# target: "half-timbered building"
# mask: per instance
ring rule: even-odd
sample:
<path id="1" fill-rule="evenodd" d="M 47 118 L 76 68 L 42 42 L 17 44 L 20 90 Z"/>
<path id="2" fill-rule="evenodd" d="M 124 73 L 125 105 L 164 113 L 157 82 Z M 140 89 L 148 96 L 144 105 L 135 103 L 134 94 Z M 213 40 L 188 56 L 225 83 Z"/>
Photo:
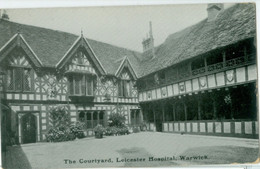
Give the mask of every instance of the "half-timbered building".
<path id="1" fill-rule="evenodd" d="M 81 121 L 86 123 L 86 135 L 93 135 L 92 129 L 98 124 L 107 125 L 108 118 L 111 113 L 118 112 L 125 115 L 127 126 L 138 125 L 143 121 L 149 130 L 155 131 L 247 137 L 256 137 L 258 133 L 258 128 L 256 102 L 256 35 L 255 8 L 253 4 L 238 4 L 225 10 L 221 4 L 209 4 L 208 9 L 208 18 L 179 32 L 170 35 L 163 44 L 155 48 L 151 22 L 149 37 L 143 40 L 143 53 L 137 52 L 86 38 L 82 33 L 78 36 L 73 34 L 38 27 L 15 23 L 5 19 L 0 19 L 0 72 L 2 121 L 6 126 L 8 132 L 1 133 L 17 139 L 19 143 L 37 142 L 45 140 L 45 134 L 52 125 L 49 110 L 56 106 L 63 105 L 69 110 L 71 122 Z"/>

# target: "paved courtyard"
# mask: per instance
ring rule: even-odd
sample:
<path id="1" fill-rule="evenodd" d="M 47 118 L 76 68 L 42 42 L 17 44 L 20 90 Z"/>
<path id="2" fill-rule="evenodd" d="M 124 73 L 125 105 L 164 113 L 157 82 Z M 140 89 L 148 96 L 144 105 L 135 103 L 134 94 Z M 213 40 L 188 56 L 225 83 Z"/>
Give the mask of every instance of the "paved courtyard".
<path id="1" fill-rule="evenodd" d="M 44 143 L 26 144 L 19 146 L 8 147 L 8 151 L 4 154 L 4 168 L 37 168 L 41 169 L 48 168 L 78 168 L 101 167 L 152 167 L 190 165 L 212 164 L 243 163 L 255 161 L 258 155 L 258 140 L 254 139 L 248 139 L 206 136 L 198 136 L 151 132 L 143 132 L 121 136 L 114 136 L 106 137 L 102 139 L 88 138 L 67 142 L 57 143 Z"/>

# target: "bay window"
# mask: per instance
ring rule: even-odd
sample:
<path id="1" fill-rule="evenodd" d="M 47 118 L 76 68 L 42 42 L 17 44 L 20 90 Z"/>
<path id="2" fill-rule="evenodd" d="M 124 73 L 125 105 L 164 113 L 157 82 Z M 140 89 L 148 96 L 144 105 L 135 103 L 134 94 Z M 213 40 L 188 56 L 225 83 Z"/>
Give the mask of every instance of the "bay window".
<path id="1" fill-rule="evenodd" d="M 69 89 L 70 95 L 93 96 L 93 77 L 91 76 L 80 74 L 78 75 L 73 75 L 69 76 L 68 81 L 69 79 Z"/>
<path id="2" fill-rule="evenodd" d="M 33 91 L 33 72 L 31 68 L 17 67 L 11 67 L 7 68 L 6 82 L 7 86 L 6 87 L 8 91 Z"/>

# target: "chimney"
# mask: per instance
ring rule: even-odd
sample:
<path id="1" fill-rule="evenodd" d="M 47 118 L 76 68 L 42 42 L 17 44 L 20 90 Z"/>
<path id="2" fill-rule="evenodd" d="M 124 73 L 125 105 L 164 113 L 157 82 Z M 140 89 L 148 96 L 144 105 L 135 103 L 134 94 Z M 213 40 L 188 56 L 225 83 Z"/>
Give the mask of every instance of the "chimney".
<path id="1" fill-rule="evenodd" d="M 9 17 L 5 9 L 0 9 L 0 19 L 9 20 Z"/>
<path id="2" fill-rule="evenodd" d="M 214 21 L 219 13 L 224 9 L 224 5 L 220 3 L 211 3 L 213 4 L 208 4 L 207 10 L 208 12 L 208 22 L 213 21 Z"/>
<path id="3" fill-rule="evenodd" d="M 145 38 L 144 38 L 142 42 L 143 48 L 143 52 L 150 51 L 151 51 L 154 56 L 154 42 L 152 30 L 152 23 L 150 20 L 149 25 L 149 35 Z"/>

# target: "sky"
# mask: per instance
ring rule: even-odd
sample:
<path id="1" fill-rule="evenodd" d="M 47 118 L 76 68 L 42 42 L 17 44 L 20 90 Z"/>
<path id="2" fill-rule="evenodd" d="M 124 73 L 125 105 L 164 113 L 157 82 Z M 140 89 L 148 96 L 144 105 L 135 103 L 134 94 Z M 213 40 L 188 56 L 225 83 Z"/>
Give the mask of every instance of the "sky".
<path id="1" fill-rule="evenodd" d="M 149 21 L 153 22 L 152 23 L 155 46 L 162 44 L 169 35 L 199 22 L 207 17 L 207 4 L 197 4 L 189 5 L 161 5 L 139 6 L 127 6 L 105 7 L 55 8 L 18 9 L 7 9 L 6 11 L 11 21 L 31 25 L 58 30 L 80 35 L 82 30 L 85 37 L 136 51 L 142 52 L 142 40 L 146 37 L 149 30 Z M 231 4 L 226 4 L 225 9 L 233 5 Z"/>

